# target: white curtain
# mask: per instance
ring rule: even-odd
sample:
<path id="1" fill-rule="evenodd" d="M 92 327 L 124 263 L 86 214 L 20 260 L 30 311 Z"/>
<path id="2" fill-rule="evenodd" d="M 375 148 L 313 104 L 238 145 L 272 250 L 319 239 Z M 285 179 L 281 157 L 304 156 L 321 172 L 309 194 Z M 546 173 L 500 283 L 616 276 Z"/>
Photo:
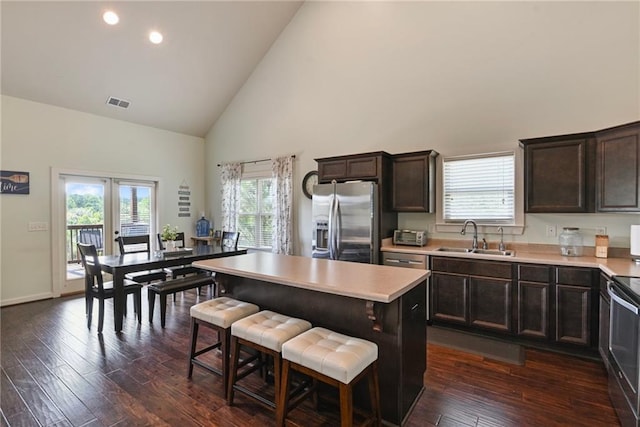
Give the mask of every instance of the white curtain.
<path id="1" fill-rule="evenodd" d="M 240 188 L 242 171 L 242 167 L 241 163 L 223 163 L 221 167 L 222 197 L 222 230 L 227 231 L 236 231 L 239 211 L 240 197 Z"/>
<path id="2" fill-rule="evenodd" d="M 290 255 L 293 253 L 292 240 L 293 192 L 292 188 L 293 184 L 293 156 L 286 156 L 277 158 L 272 160 L 272 176 L 274 180 L 273 190 L 274 194 L 274 218 L 272 248 L 272 253 Z"/>

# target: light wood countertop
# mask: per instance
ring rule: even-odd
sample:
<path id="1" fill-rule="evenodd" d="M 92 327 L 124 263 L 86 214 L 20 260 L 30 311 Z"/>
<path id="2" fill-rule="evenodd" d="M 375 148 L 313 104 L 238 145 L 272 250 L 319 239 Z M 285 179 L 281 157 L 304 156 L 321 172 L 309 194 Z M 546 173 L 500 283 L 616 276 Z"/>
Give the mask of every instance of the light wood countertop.
<path id="1" fill-rule="evenodd" d="M 389 303 L 413 288 L 427 278 L 431 272 L 427 270 L 409 269 L 396 267 L 319 259 L 299 256 L 278 255 L 269 253 L 259 252 L 244 255 L 194 262 L 195 267 L 221 273 L 322 292 L 351 297 L 378 302 Z"/>
<path id="2" fill-rule="evenodd" d="M 381 251 L 439 256 L 454 257 L 470 259 L 480 259 L 510 262 L 544 264 L 561 265 L 581 267 L 598 268 L 610 276 L 629 276 L 640 277 L 640 265 L 629 258 L 599 258 L 592 256 L 586 256 L 572 257 L 562 256 L 558 253 L 553 251 L 537 251 L 515 248 L 515 256 L 471 254 L 454 252 L 444 252 L 436 250 L 440 247 L 451 245 L 441 244 L 439 242 L 422 247 L 393 245 L 391 244 L 382 246 Z"/>

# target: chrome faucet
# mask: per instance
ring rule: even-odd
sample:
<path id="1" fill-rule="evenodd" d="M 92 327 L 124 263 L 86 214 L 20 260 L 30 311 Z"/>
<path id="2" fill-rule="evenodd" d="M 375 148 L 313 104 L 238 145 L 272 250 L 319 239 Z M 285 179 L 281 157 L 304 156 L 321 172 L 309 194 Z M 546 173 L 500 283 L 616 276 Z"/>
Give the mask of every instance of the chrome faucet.
<path id="1" fill-rule="evenodd" d="M 503 239 L 503 227 L 498 227 L 498 231 L 499 231 L 501 236 L 500 239 L 499 247 L 499 251 L 504 251 L 506 250 L 505 245 Z"/>
<path id="2" fill-rule="evenodd" d="M 466 233 L 466 229 L 468 224 L 472 224 L 474 228 L 474 233 L 472 243 L 472 250 L 477 250 L 478 248 L 478 243 L 477 224 L 472 220 L 466 220 L 460 233 L 461 235 L 465 235 Z"/>

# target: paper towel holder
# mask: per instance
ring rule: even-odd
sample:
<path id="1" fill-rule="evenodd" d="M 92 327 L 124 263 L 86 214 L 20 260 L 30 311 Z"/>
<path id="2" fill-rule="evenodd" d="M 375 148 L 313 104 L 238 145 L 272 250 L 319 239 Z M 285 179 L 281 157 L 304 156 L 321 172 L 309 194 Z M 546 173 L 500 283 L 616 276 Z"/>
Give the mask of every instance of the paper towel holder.
<path id="1" fill-rule="evenodd" d="M 640 225 L 630 225 L 630 257 L 635 263 L 640 264 Z"/>

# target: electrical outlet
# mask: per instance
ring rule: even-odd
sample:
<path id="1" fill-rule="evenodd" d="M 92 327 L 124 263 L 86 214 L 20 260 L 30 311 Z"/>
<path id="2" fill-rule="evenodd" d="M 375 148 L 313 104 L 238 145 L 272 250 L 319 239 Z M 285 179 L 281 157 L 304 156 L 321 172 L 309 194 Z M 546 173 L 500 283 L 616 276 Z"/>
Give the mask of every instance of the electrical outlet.
<path id="1" fill-rule="evenodd" d="M 554 225 L 547 225 L 546 228 L 546 236 L 549 237 L 556 237 L 557 235 L 557 227 Z"/>
<path id="2" fill-rule="evenodd" d="M 595 234 L 598 235 L 606 235 L 606 227 L 596 227 L 595 230 Z"/>
<path id="3" fill-rule="evenodd" d="M 46 222 L 29 222 L 28 225 L 28 230 L 29 232 L 40 231 L 47 231 L 48 229 L 48 223 Z"/>

